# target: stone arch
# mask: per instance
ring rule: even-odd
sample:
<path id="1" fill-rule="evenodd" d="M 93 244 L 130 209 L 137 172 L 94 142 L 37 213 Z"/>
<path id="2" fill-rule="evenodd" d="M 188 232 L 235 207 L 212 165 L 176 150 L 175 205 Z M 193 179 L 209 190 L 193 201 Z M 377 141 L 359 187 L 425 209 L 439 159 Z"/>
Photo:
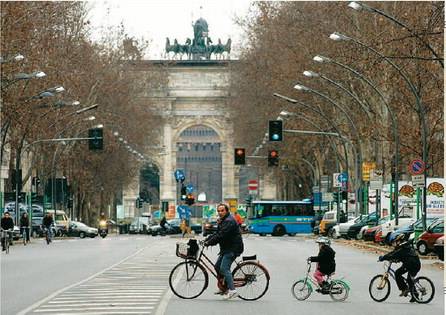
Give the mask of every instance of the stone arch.
<path id="1" fill-rule="evenodd" d="M 178 142 L 182 133 L 186 130 L 192 127 L 201 125 L 209 128 L 213 130 L 218 136 L 220 143 L 225 143 L 226 135 L 222 126 L 222 121 L 215 119 L 202 119 L 198 120 L 194 119 L 185 119 L 183 120 L 179 120 L 177 125 L 180 126 L 172 137 L 172 142 L 173 144 Z M 218 124 L 218 128 L 214 127 Z"/>

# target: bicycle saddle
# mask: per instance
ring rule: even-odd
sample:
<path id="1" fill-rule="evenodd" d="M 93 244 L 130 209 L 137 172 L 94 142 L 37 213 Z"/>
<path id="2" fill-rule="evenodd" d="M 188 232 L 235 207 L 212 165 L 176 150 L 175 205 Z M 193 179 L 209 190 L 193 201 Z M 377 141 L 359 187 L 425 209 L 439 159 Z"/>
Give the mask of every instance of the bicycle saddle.
<path id="1" fill-rule="evenodd" d="M 242 256 L 242 260 L 244 261 L 251 260 L 256 260 L 256 255 L 251 255 L 253 256 Z"/>

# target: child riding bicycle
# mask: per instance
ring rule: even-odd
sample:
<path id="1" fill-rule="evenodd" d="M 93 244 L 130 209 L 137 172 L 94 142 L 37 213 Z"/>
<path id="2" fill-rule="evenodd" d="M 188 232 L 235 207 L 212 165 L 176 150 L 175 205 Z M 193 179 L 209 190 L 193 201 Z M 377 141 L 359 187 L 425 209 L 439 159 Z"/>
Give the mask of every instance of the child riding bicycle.
<path id="1" fill-rule="evenodd" d="M 420 271 L 421 267 L 420 259 L 411 245 L 407 240 L 405 243 L 405 234 L 401 234 L 396 237 L 395 242 L 396 246 L 394 250 L 390 252 L 383 256 L 379 256 L 379 261 L 390 260 L 403 263 L 401 267 L 395 271 L 395 279 L 398 287 L 401 291 L 400 296 L 407 296 L 413 286 L 412 277 L 416 277 L 417 273 Z M 403 275 L 407 272 L 408 273 L 407 277 L 407 285 L 403 277 Z M 415 302 L 416 300 L 413 296 L 409 302 Z M 408 283 L 409 287 L 407 287 Z"/>
<path id="2" fill-rule="evenodd" d="M 334 272 L 336 267 L 335 258 L 335 252 L 330 246 L 331 242 L 328 238 L 324 237 L 319 237 L 316 241 L 319 245 L 319 251 L 318 256 L 312 256 L 307 259 L 312 262 L 318 262 L 317 267 L 313 275 L 318 284 L 322 288 L 322 292 L 328 291 L 329 287 L 329 282 L 325 281 L 325 277 L 330 275 Z"/>

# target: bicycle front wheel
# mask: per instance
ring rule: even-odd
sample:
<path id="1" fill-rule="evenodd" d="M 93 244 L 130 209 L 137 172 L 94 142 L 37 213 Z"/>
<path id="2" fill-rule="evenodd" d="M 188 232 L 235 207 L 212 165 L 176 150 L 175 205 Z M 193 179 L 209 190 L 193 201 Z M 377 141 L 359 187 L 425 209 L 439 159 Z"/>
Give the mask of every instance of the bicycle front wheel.
<path id="1" fill-rule="evenodd" d="M 253 301 L 258 299 L 262 297 L 266 292 L 268 290 L 270 277 L 267 269 L 260 264 L 256 262 L 252 261 L 247 261 L 240 264 L 239 263 L 232 273 L 234 281 L 234 286 L 237 287 L 238 294 L 241 299 L 249 301 Z"/>
<path id="2" fill-rule="evenodd" d="M 335 280 L 331 282 L 330 289 L 330 297 L 335 301 L 340 301 L 338 302 L 344 301 L 348 298 L 349 292 L 349 287 L 343 281 Z"/>
<path id="3" fill-rule="evenodd" d="M 417 302 L 421 304 L 425 304 L 430 302 L 433 298 L 435 294 L 435 288 L 432 282 L 429 278 L 422 276 L 417 278 L 414 281 L 414 285 L 412 289 L 412 295 L 416 301 Z"/>
<path id="4" fill-rule="evenodd" d="M 377 275 L 371 279 L 369 286 L 369 293 L 372 299 L 377 302 L 381 302 L 386 300 L 390 294 L 391 289 L 390 284 L 390 282 L 387 277 L 384 277 L 384 275 Z"/>
<path id="5" fill-rule="evenodd" d="M 208 285 L 208 275 L 204 267 L 195 261 L 191 260 L 182 262 L 176 265 L 172 270 L 169 277 L 169 285 L 174 294 L 181 298 L 186 299 L 193 299 L 201 295 Z"/>
<path id="6" fill-rule="evenodd" d="M 301 280 L 299 280 L 293 284 L 291 290 L 292 294 L 297 300 L 301 301 L 305 300 L 310 296 L 312 292 L 312 288 L 309 282 L 310 281 Z"/>

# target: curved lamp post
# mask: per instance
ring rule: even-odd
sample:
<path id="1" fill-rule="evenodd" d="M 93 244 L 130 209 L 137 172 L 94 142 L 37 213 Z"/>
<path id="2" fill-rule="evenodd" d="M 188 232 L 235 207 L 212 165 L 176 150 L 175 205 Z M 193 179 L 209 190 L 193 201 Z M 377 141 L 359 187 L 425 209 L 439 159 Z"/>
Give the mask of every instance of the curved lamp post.
<path id="1" fill-rule="evenodd" d="M 366 106 L 359 100 L 357 96 L 352 93 L 347 89 L 339 83 L 327 77 L 322 74 L 307 70 L 303 72 L 304 76 L 311 78 L 321 78 L 326 81 L 334 85 L 346 93 L 351 97 L 359 104 L 361 108 L 366 114 L 369 120 L 371 121 L 372 119 L 370 115 L 370 109 Z M 373 128 L 373 132 L 375 136 L 375 138 L 377 138 L 378 132 L 377 128 Z"/>
<path id="2" fill-rule="evenodd" d="M 427 160 L 428 151 L 427 142 L 428 128 L 425 115 L 426 111 L 416 88 L 405 72 L 399 67 L 391 60 L 381 53 L 375 49 L 369 46 L 354 38 L 341 34 L 337 32 L 333 32 L 329 37 L 331 39 L 337 41 L 351 41 L 371 51 L 380 57 L 384 60 L 395 69 L 408 85 L 409 89 L 415 97 L 418 117 L 421 123 L 422 149 L 422 159 L 426 164 Z M 427 172 L 426 167 L 423 173 L 424 177 L 423 200 L 423 229 L 426 230 L 426 186 Z M 395 213 L 395 222 L 398 226 L 398 204 L 397 206 L 397 210 Z"/>
<path id="3" fill-rule="evenodd" d="M 318 91 L 305 86 L 300 84 L 295 84 L 294 88 L 300 91 L 313 93 L 325 99 L 343 113 L 347 118 L 355 134 L 358 146 L 358 152 L 357 150 L 358 155 L 357 164 L 357 179 L 358 182 L 355 188 L 356 201 L 360 201 L 358 189 L 362 189 L 362 152 L 360 136 L 359 132 L 356 126 L 350 116 L 344 108 L 339 105 L 332 99 L 326 95 Z M 357 215 L 358 213 L 357 208 L 358 202 L 355 203 L 356 209 Z M 359 188 L 358 186 L 359 183 Z"/>
<path id="4" fill-rule="evenodd" d="M 394 112 L 382 92 L 372 81 L 356 70 L 333 59 L 321 55 L 317 55 L 312 59 L 319 63 L 328 63 L 336 65 L 341 67 L 347 70 L 360 79 L 368 84 L 379 96 L 388 111 L 391 118 L 392 130 L 394 141 L 394 147 L 395 145 L 394 154 L 394 164 L 397 171 L 399 168 L 399 145 L 398 122 Z M 399 177 L 398 172 L 395 172 L 394 182 L 395 192 L 395 204 L 398 205 L 398 198 L 399 192 L 398 185 Z"/>
<path id="5" fill-rule="evenodd" d="M 407 25 L 397 19 L 389 14 L 385 12 L 367 5 L 362 2 L 353 1 L 348 4 L 348 8 L 349 7 L 357 11 L 361 11 L 362 10 L 378 14 L 388 19 L 399 26 L 407 30 L 410 34 L 416 38 L 435 56 L 435 60 L 439 62 L 444 69 L 443 57 L 442 59 L 430 45 L 426 42 L 412 29 Z"/>
<path id="6" fill-rule="evenodd" d="M 338 128 L 329 117 L 324 114 L 323 112 L 316 109 L 312 106 L 294 99 L 284 96 L 278 93 L 274 93 L 273 96 L 287 101 L 288 102 L 296 105 L 297 104 L 319 115 L 332 126 L 335 131 L 340 135 L 342 134 Z M 351 147 L 353 151 L 354 155 L 355 165 L 357 165 L 357 156 L 358 158 L 357 152 L 355 147 L 351 142 L 350 140 L 342 136 L 340 138 L 342 141 L 343 146 L 344 150 L 344 160 L 345 158 L 347 177 L 348 177 L 349 170 L 348 155 L 348 151 L 345 144 L 348 143 Z"/>

